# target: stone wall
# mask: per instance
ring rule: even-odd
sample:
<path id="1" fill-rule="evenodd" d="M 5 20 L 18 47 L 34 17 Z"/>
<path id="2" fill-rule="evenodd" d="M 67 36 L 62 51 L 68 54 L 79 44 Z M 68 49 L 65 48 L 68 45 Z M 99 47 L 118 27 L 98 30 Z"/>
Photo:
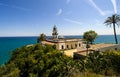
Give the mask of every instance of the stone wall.
<path id="1" fill-rule="evenodd" d="M 118 44 L 119 45 L 115 45 L 107 47 L 97 49 L 97 50 L 102 51 L 104 51 L 112 49 L 116 50 L 120 50 L 120 45 Z"/>

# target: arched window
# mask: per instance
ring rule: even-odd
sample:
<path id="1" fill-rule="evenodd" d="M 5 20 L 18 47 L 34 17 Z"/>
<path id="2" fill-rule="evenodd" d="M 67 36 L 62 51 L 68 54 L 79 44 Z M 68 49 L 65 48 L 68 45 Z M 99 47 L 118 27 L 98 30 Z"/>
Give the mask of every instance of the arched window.
<path id="1" fill-rule="evenodd" d="M 79 44 L 79 48 L 81 46 L 80 42 Z"/>
<path id="2" fill-rule="evenodd" d="M 69 49 L 69 45 L 67 45 L 67 49 Z"/>
<path id="3" fill-rule="evenodd" d="M 75 44 L 75 47 L 77 47 L 77 44 Z"/>
<path id="4" fill-rule="evenodd" d="M 62 44 L 61 49 L 64 49 L 64 46 Z"/>

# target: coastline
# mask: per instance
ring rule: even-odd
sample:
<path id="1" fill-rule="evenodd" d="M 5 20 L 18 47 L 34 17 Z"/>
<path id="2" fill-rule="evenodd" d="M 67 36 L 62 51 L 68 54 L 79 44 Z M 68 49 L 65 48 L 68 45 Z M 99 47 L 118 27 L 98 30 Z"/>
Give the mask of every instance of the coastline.
<path id="1" fill-rule="evenodd" d="M 21 37 L 22 36 L 18 37 L 0 37 L 0 65 L 8 61 L 10 54 L 10 52 L 17 48 L 19 48 L 23 46 L 31 44 L 35 44 L 37 39 L 37 36 L 33 37 L 35 36 L 27 36 L 23 37 L 25 36 Z M 99 44 L 100 43 L 104 43 L 113 44 L 114 42 L 114 35 L 99 35 L 97 39 L 96 38 L 95 43 Z M 118 38 L 120 38 L 120 35 L 118 35 Z M 118 40 L 120 44 L 120 39 L 118 39 Z M 77 36 L 75 37 L 79 37 L 81 36 Z"/>

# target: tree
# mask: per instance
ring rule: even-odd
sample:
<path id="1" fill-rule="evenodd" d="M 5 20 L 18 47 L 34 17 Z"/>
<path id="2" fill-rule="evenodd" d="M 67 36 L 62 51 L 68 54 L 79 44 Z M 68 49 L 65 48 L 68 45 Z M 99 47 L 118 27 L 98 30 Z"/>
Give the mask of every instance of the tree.
<path id="1" fill-rule="evenodd" d="M 46 40 L 46 35 L 43 33 L 41 34 L 40 35 L 37 39 L 37 43 L 40 43 L 38 42 L 42 41 Z"/>
<path id="2" fill-rule="evenodd" d="M 111 27 L 111 23 L 113 25 L 114 33 L 115 41 L 117 45 L 118 43 L 118 42 L 116 34 L 116 25 L 120 26 L 119 25 L 120 21 L 120 16 L 116 14 L 111 15 L 113 16 L 107 18 L 104 23 L 107 25 L 110 25 Z"/>
<path id="3" fill-rule="evenodd" d="M 105 65 L 103 60 L 104 60 L 102 53 L 101 53 L 98 51 L 93 51 L 95 52 L 91 53 L 87 56 L 87 60 L 86 67 L 90 69 L 94 72 L 96 73 L 100 73 L 104 68 L 105 70 L 104 65 Z"/>
<path id="4" fill-rule="evenodd" d="M 83 36 L 83 37 L 87 42 L 88 43 L 93 44 L 94 41 L 97 37 L 98 36 L 96 32 L 91 30 L 86 32 L 85 32 Z"/>
<path id="5" fill-rule="evenodd" d="M 78 66 L 78 62 L 75 61 L 71 58 L 65 55 L 58 50 L 54 49 L 55 48 L 51 45 L 47 45 L 43 46 L 39 44 L 35 44 L 37 45 L 29 46 L 30 47 L 26 46 L 25 46 L 21 48 L 14 50 L 11 56 L 11 58 L 4 66 L 0 66 L 0 77 L 76 77 L 77 74 L 79 69 L 81 69 Z"/>

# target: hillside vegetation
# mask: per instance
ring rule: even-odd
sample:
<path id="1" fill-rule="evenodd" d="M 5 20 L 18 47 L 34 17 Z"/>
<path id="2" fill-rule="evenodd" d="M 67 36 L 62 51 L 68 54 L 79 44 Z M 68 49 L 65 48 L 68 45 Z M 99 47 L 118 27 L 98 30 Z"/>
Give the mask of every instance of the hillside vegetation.
<path id="1" fill-rule="evenodd" d="M 0 77 L 89 77 L 95 77 L 112 76 L 120 76 L 120 51 L 116 51 L 112 50 L 104 52 L 99 52 L 97 51 L 92 54 L 89 54 L 87 57 L 75 60 L 63 54 L 63 52 L 57 50 L 52 46 L 48 45 L 42 46 L 38 44 L 34 45 L 29 47 L 25 46 L 21 48 L 15 49 L 12 54 L 12 56 L 8 63 L 5 64 L 0 67 Z"/>

